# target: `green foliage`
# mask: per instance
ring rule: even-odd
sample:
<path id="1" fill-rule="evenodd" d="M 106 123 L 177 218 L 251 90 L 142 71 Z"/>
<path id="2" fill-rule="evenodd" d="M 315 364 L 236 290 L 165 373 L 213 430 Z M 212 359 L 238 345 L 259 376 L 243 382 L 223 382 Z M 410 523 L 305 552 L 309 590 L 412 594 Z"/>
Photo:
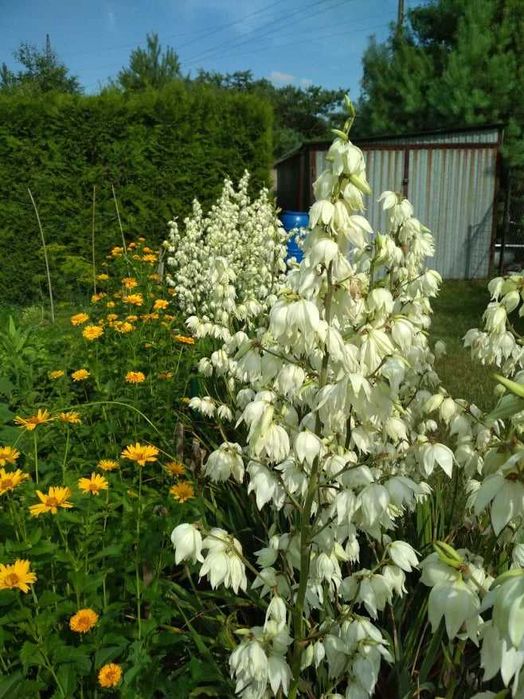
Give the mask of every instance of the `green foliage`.
<path id="1" fill-rule="evenodd" d="M 14 53 L 15 60 L 23 66 L 23 70 L 17 72 L 12 71 L 4 62 L 0 70 L 0 90 L 26 94 L 38 94 L 54 92 L 77 94 L 81 92 L 80 83 L 76 77 L 70 75 L 66 66 L 60 62 L 50 43 L 49 35 L 47 35 L 45 48 L 41 50 L 23 41 Z"/>
<path id="2" fill-rule="evenodd" d="M 129 95 L 111 93 L 90 97 L 52 94 L 29 98 L 23 95 L 0 95 L 0 244 L 11 262 L 0 271 L 0 294 L 4 303 L 27 303 L 45 297 L 45 272 L 36 220 L 27 191 L 29 186 L 38 205 L 50 254 L 51 275 L 58 299 L 65 298 L 72 283 L 75 290 L 85 290 L 87 267 L 91 260 L 91 228 L 93 185 L 97 190 L 95 218 L 97 256 L 121 239 L 111 186 L 114 185 L 126 235 L 150 231 L 156 244 L 164 238 L 167 221 L 174 216 L 184 216 L 189 210 L 197 184 L 200 202 L 206 207 L 218 196 L 225 175 L 237 181 L 246 168 L 252 173 L 253 189 L 267 183 L 272 154 L 270 106 L 256 95 L 225 93 L 204 85 L 187 85 L 177 81 L 160 91 L 149 90 Z"/>
<path id="3" fill-rule="evenodd" d="M 524 168 L 524 132 L 522 128 L 524 117 L 524 68 L 521 60 L 524 50 L 524 5 L 518 0 L 433 0 L 428 4 L 408 11 L 407 27 L 403 30 L 393 29 L 390 38 L 383 44 L 371 43 L 364 57 L 363 98 L 360 107 L 359 132 L 369 134 L 502 122 L 507 125 L 505 153 L 511 164 Z"/>
<path id="4" fill-rule="evenodd" d="M 254 79 L 251 70 L 228 74 L 200 71 L 195 82 L 213 85 L 225 90 L 260 95 L 272 105 L 274 112 L 274 141 L 275 157 L 279 157 L 290 150 L 300 145 L 304 140 L 321 139 L 331 137 L 331 127 L 341 124 L 342 116 L 341 103 L 347 91 L 342 89 L 330 90 L 314 85 L 302 89 L 292 85 L 277 87 L 267 79 Z"/>
<path id="5" fill-rule="evenodd" d="M 202 517 L 216 505 L 203 501 L 201 458 L 194 445 L 194 433 L 186 396 L 192 370 L 198 359 L 199 345 L 175 340 L 184 329 L 181 320 L 172 314 L 172 298 L 154 270 L 158 259 L 142 238 L 129 244 L 126 255 L 117 247 L 97 277 L 98 292 L 82 317 L 77 308 L 59 307 L 57 322 L 51 326 L 35 307 L 0 320 L 0 447 L 11 445 L 20 453 L 4 466 L 11 475 L 18 468 L 30 476 L 13 487 L 0 482 L 0 564 L 27 559 L 38 577 L 30 594 L 16 589 L 0 589 L 0 697 L 76 698 L 110 694 L 96 685 L 100 668 L 109 662 L 121 665 L 123 676 L 112 696 L 134 698 L 233 696 L 230 682 L 224 672 L 228 619 L 223 609 L 237 605 L 234 595 L 218 598 L 207 590 L 198 590 L 186 566 L 176 565 L 169 534 L 180 521 Z M 70 487 L 72 508 L 30 516 L 29 507 L 39 501 L 36 493 L 58 485 Z M 158 446 L 157 458 L 143 467 L 121 456 L 124 446 L 137 442 Z M 69 620 L 80 609 L 94 609 L 99 619 L 87 633 L 74 632 Z M 95 495 L 81 491 L 78 479 L 96 472 L 107 480 L 108 488 Z M 34 416 L 38 409 L 49 411 L 35 430 L 13 425 L 15 415 Z M 193 496 L 179 502 L 169 487 L 182 483 L 193 485 Z M 133 370 L 145 373 L 141 382 L 128 383 L 126 373 Z M 90 341 L 84 330 L 94 324 L 104 332 Z M 114 459 L 113 470 L 96 469 L 99 459 Z M 90 372 L 84 380 L 74 380 L 70 374 L 81 367 Z M 204 430 L 213 433 L 214 426 L 203 426 Z M 245 517 L 245 503 L 238 506 Z"/>
<path id="6" fill-rule="evenodd" d="M 126 91 L 144 90 L 149 88 L 160 89 L 169 84 L 174 80 L 181 78 L 181 66 L 177 55 L 173 49 L 168 47 L 163 53 L 157 33 L 146 35 L 147 47 L 134 49 L 131 54 L 128 67 L 120 71 L 118 75 L 117 84 Z"/>

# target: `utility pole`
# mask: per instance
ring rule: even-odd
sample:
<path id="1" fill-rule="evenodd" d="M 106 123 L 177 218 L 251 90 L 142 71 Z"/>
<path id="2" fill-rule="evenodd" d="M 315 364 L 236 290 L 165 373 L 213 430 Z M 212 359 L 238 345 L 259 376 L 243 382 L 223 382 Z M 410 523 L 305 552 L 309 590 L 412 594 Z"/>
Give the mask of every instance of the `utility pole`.
<path id="1" fill-rule="evenodd" d="M 399 33 L 402 31 L 404 19 L 404 0 L 398 0 L 398 4 L 397 25 L 397 30 Z"/>

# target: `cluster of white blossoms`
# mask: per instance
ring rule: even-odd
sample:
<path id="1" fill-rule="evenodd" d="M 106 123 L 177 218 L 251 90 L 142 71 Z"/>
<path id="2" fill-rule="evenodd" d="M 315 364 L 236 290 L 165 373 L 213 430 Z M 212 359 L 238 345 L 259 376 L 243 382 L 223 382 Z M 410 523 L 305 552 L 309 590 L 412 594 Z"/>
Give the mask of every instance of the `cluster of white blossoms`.
<path id="1" fill-rule="evenodd" d="M 469 639 L 480 648 L 480 661 L 485 682 L 499 675 L 513 697 L 524 697 L 524 523 L 524 358 L 521 338 L 513 324 L 524 315 L 524 275 L 511 275 L 488 283 L 492 298 L 484 315 L 484 330 L 472 329 L 466 334 L 465 344 L 471 348 L 472 356 L 483 364 L 497 365 L 502 373 L 499 389 L 509 388 L 493 411 L 486 415 L 464 401 L 454 401 L 441 390 L 428 400 L 428 410 L 438 413 L 456 439 L 454 457 L 465 471 L 469 493 L 466 516 L 469 530 L 478 532 L 477 545 L 488 551 L 484 557 L 466 549 L 455 550 L 446 544 L 438 544 L 437 551 L 423 562 L 422 582 L 431 587 L 428 612 L 434 631 L 443 618 L 449 639 Z M 481 692 L 474 698 L 483 699 L 498 696 L 495 692 Z"/>
<path id="2" fill-rule="evenodd" d="M 492 300 L 488 305 L 484 315 L 485 331 L 476 328 L 469 330 L 465 338 L 465 344 L 471 348 L 474 357 L 484 364 L 494 364 L 500 367 L 506 375 L 512 375 L 516 370 L 524 368 L 524 350 L 521 339 L 515 331 L 508 318 L 509 314 L 518 310 L 518 318 L 524 316 L 524 275 L 515 274 L 504 278 L 500 277 L 492 279 L 488 285 Z"/>
<path id="3" fill-rule="evenodd" d="M 205 217 L 198 201 L 194 201 L 192 214 L 186 218 L 181 228 L 176 221 L 169 222 L 170 232 L 164 246 L 167 252 L 168 282 L 175 290 L 175 302 L 185 317 L 194 316 L 194 330 L 200 329 L 200 335 L 207 334 L 224 337 L 232 321 L 242 321 L 257 315 L 265 309 L 278 289 L 285 269 L 286 243 L 287 236 L 277 217 L 275 207 L 266 188 L 252 201 L 248 193 L 250 176 L 246 171 L 235 190 L 231 181 L 226 178 L 220 198 Z"/>
<path id="4" fill-rule="evenodd" d="M 192 400 L 192 407 L 221 420 L 237 420 L 236 441 L 225 441 L 206 459 L 205 475 L 216 483 L 232 479 L 254 495 L 258 508 L 273 513 L 267 541 L 258 551 L 243 551 L 232 534 L 220 533 L 226 545 L 211 583 L 246 589 L 238 565 L 252 577 L 249 584 L 267 610 L 264 626 L 238 629 L 242 640 L 230 658 L 231 671 L 243 699 L 263 699 L 279 692 L 294 699 L 312 681 L 315 695 L 328 699 L 364 699 L 373 695 L 382 660 L 392 660 L 378 617 L 388 604 L 406 592 L 405 579 L 418 564 L 417 552 L 408 543 L 394 538 L 396 522 L 432 491 L 426 480 L 438 468 L 452 476 L 454 453 L 437 439 L 437 422 L 430 414 L 433 396 L 440 396 L 427 331 L 430 324 L 430 298 L 437 293 L 441 276 L 425 267 L 425 258 L 433 254 L 432 236 L 414 215 L 412 205 L 400 194 L 386 191 L 380 198 L 389 220 L 389 231 L 375 235 L 364 215 L 364 196 L 370 193 L 362 152 L 348 140 L 351 117 L 328 151 L 327 168 L 314 184 L 315 198 L 302 263 L 289 271 L 285 283 L 256 329 L 245 328 L 228 334 L 219 349 L 199 364 L 203 374 L 221 377 L 230 398 L 225 406 L 210 396 Z M 211 536 L 204 521 L 178 526 L 173 533 L 177 559 L 201 563 L 201 533 Z M 210 576 L 209 552 L 199 574 Z M 361 545 L 365 545 L 365 565 L 360 562 Z"/>

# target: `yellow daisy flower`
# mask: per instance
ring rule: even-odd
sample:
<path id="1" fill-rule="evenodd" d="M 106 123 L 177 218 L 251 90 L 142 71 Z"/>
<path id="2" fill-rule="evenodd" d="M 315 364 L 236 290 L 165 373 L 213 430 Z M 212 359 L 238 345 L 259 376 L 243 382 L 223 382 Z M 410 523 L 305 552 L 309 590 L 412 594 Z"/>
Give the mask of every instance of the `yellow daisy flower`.
<path id="1" fill-rule="evenodd" d="M 172 486 L 169 491 L 172 496 L 179 502 L 183 503 L 189 500 L 194 498 L 194 488 L 188 481 L 182 481 Z"/>
<path id="2" fill-rule="evenodd" d="M 166 309 L 169 305 L 169 301 L 164 299 L 156 299 L 154 303 L 153 308 L 155 310 L 162 310 Z"/>
<path id="3" fill-rule="evenodd" d="M 59 421 L 70 424 L 81 424 L 82 421 L 79 413 L 75 411 L 70 411 L 68 412 L 61 412 L 58 417 Z"/>
<path id="4" fill-rule="evenodd" d="M 77 633 L 86 633 L 92 629 L 96 624 L 99 618 L 98 614 L 92 608 L 84 608 L 76 612 L 69 620 L 69 625 L 71 630 Z"/>
<path id="5" fill-rule="evenodd" d="M 118 685 L 122 677 L 122 669 L 120 665 L 114 663 L 110 663 L 103 666 L 98 673 L 98 681 L 100 686 L 104 688 L 109 688 Z"/>
<path id="6" fill-rule="evenodd" d="M 93 294 L 91 297 L 91 302 L 93 303 L 97 303 L 105 297 L 106 297 L 107 294 L 103 292 L 98 292 L 100 293 Z"/>
<path id="7" fill-rule="evenodd" d="M 140 292 L 135 294 L 131 294 L 123 297 L 123 302 L 133 305 L 139 306 L 143 305 L 143 296 Z"/>
<path id="8" fill-rule="evenodd" d="M 91 325 L 85 327 L 82 332 L 84 338 L 89 341 L 93 341 L 97 339 L 102 336 L 104 332 L 103 328 L 97 325 Z"/>
<path id="9" fill-rule="evenodd" d="M 124 277 L 122 280 L 122 284 L 126 289 L 130 290 L 137 287 L 138 285 L 138 281 L 133 277 Z"/>
<path id="10" fill-rule="evenodd" d="M 80 478 L 78 481 L 78 486 L 81 491 L 85 494 L 99 495 L 101 490 L 107 490 L 109 486 L 107 479 L 101 475 L 96 473 L 92 473 L 90 478 Z"/>
<path id="11" fill-rule="evenodd" d="M 0 466 L 4 467 L 8 464 L 14 464 L 19 457 L 21 453 L 16 449 L 10 446 L 4 446 L 0 448 Z"/>
<path id="12" fill-rule="evenodd" d="M 28 560 L 18 559 L 11 565 L 0 564 L 0 590 L 19 588 L 24 593 L 29 592 L 29 586 L 35 583 L 37 579 L 36 573 L 30 571 L 30 563 Z"/>
<path id="13" fill-rule="evenodd" d="M 83 312 L 71 316 L 70 320 L 71 324 L 75 326 L 81 325 L 89 320 L 89 315 Z"/>
<path id="14" fill-rule="evenodd" d="M 48 373 L 48 375 L 49 379 L 54 380 L 61 378 L 66 373 L 62 370 L 53 370 Z"/>
<path id="15" fill-rule="evenodd" d="M 130 323 L 126 321 L 123 322 L 115 322 L 114 325 L 114 329 L 118 332 L 124 334 L 131 332 L 136 328 Z"/>
<path id="16" fill-rule="evenodd" d="M 19 416 L 16 416 L 14 422 L 19 426 L 29 431 L 33 431 L 38 425 L 46 423 L 52 421 L 53 419 L 47 409 L 38 409 L 37 414 L 27 418 L 23 418 Z"/>
<path id="17" fill-rule="evenodd" d="M 42 514 L 50 512 L 53 514 L 57 514 L 59 508 L 69 509 L 73 507 L 72 503 L 68 502 L 68 499 L 71 495 L 71 490 L 67 487 L 50 487 L 47 495 L 38 490 L 35 492 L 41 502 L 38 504 L 30 506 L 29 509 L 31 516 L 36 517 Z"/>
<path id="18" fill-rule="evenodd" d="M 185 468 L 183 464 L 179 462 L 175 461 L 171 461 L 166 464 L 165 468 L 170 475 L 177 477 L 185 474 Z"/>
<path id="19" fill-rule="evenodd" d="M 183 344 L 193 345 L 196 343 L 195 342 L 194 338 L 182 335 L 174 335 L 174 340 Z"/>
<path id="20" fill-rule="evenodd" d="M 4 468 L 0 468 L 0 495 L 15 489 L 20 483 L 29 478 L 28 474 L 24 473 L 19 469 L 13 472 L 7 472 Z"/>
<path id="21" fill-rule="evenodd" d="M 102 459 L 97 462 L 97 467 L 105 471 L 111 471 L 119 468 L 119 464 L 116 460 L 108 459 Z"/>
<path id="22" fill-rule="evenodd" d="M 109 279 L 109 275 L 105 273 L 101 273 L 97 275 L 96 279 L 99 281 L 106 281 Z"/>
<path id="23" fill-rule="evenodd" d="M 130 371 L 126 373 L 125 380 L 128 383 L 136 384 L 144 382 L 146 377 L 144 373 L 139 371 L 135 372 L 136 371 Z"/>
<path id="24" fill-rule="evenodd" d="M 72 379 L 76 382 L 85 380 L 90 376 L 90 372 L 85 369 L 81 369 L 74 371 L 71 375 Z"/>
<path id="25" fill-rule="evenodd" d="M 157 461 L 159 450 L 157 447 L 150 445 L 141 445 L 139 442 L 129 445 L 123 450 L 122 457 L 132 461 L 134 461 L 143 467 L 147 463 Z"/>
<path id="26" fill-rule="evenodd" d="M 112 257 L 120 257 L 123 253 L 124 250 L 123 247 L 120 247 L 116 246 L 112 248 L 111 253 L 110 253 Z"/>

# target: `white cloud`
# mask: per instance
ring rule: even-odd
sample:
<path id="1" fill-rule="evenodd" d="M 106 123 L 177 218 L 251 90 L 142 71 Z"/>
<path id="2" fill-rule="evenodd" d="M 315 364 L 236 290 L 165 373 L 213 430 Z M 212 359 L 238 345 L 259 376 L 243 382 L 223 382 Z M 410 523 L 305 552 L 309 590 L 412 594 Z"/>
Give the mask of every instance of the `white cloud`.
<path id="1" fill-rule="evenodd" d="M 296 76 L 288 73 L 277 71 L 272 71 L 269 76 L 269 79 L 274 83 L 286 84 L 294 82 L 296 80 Z"/>

